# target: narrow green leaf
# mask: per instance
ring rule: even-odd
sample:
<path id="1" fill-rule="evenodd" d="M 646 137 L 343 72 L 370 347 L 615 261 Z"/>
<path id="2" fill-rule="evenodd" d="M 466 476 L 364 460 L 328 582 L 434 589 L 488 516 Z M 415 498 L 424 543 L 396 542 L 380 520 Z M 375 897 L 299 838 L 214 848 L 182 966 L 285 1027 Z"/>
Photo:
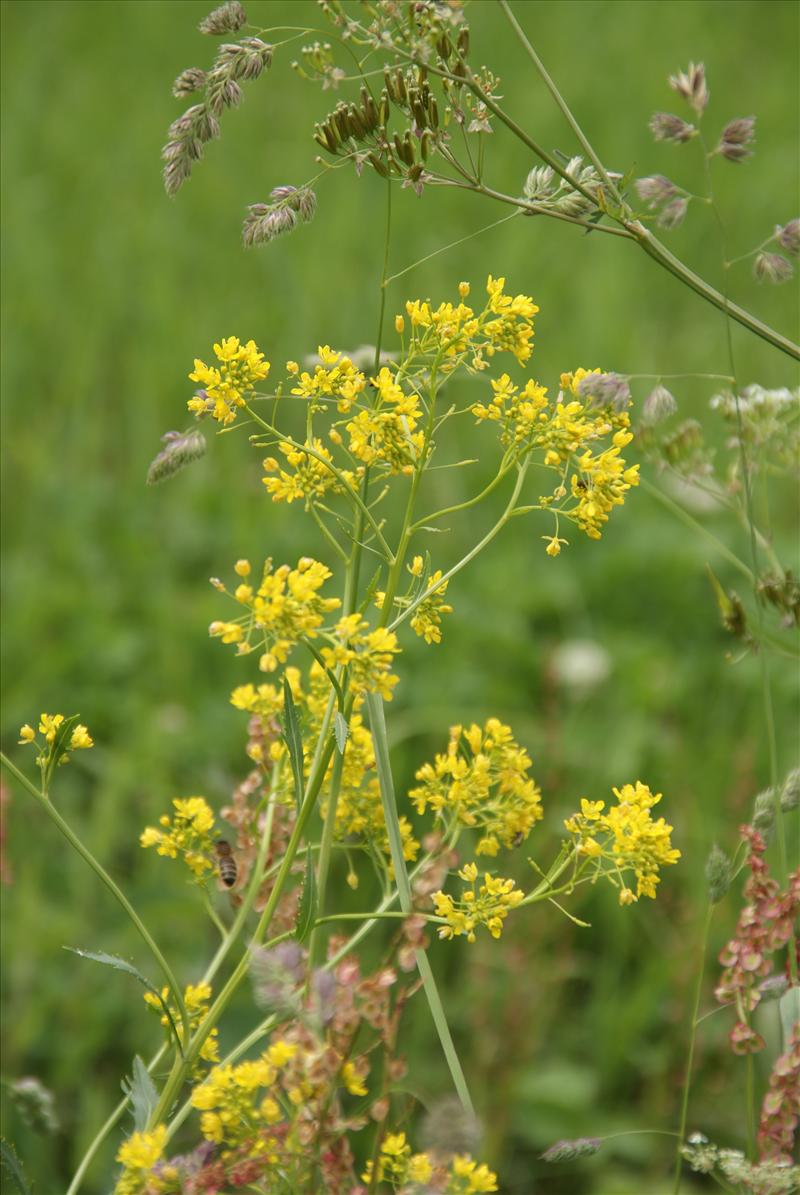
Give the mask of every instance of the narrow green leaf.
<path id="1" fill-rule="evenodd" d="M 366 693 L 366 703 L 373 742 L 383 808 L 400 905 L 403 913 L 412 913 L 413 897 L 404 854 L 390 762 L 383 701 L 378 693 Z M 445 1011 L 426 951 L 421 949 L 415 951 L 415 957 L 430 1010 L 457 1094 L 464 1109 L 472 1117 L 476 1115 L 463 1071 L 448 1024 Z"/>
<path id="2" fill-rule="evenodd" d="M 62 757 L 68 752 L 72 732 L 79 721 L 80 715 L 76 714 L 66 718 L 59 728 L 54 739 L 45 775 L 45 788 L 49 789 L 51 778 Z"/>
<path id="3" fill-rule="evenodd" d="M 129 1099 L 133 1112 L 136 1131 L 144 1131 L 149 1121 L 150 1116 L 158 1101 L 158 1093 L 152 1078 L 146 1066 L 140 1056 L 136 1055 L 133 1061 L 133 1074 L 131 1079 L 123 1078 L 121 1085 L 123 1092 Z"/>
<path id="4" fill-rule="evenodd" d="M 312 929 L 317 915 L 317 896 L 313 854 L 310 844 L 307 851 L 306 871 L 302 896 L 295 933 L 295 937 L 299 943 L 305 941 Z"/>
<path id="5" fill-rule="evenodd" d="M 161 991 L 132 964 L 123 958 L 100 951 L 96 952 L 67 946 L 63 948 L 81 957 L 132 975 L 143 986 L 158 999 L 160 1005 L 170 1025 L 179 1050 L 182 1054 L 181 1040 L 168 1005 L 162 996 Z"/>
<path id="6" fill-rule="evenodd" d="M 363 614 L 372 602 L 380 581 L 382 570 L 380 565 L 375 572 L 368 586 L 363 600 L 359 608 L 359 613 Z"/>
<path id="7" fill-rule="evenodd" d="M 304 791 L 304 760 L 302 739 L 297 712 L 288 680 L 284 676 L 284 715 L 282 729 L 284 740 L 288 749 L 293 772 L 296 804 L 299 811 L 302 803 Z"/>
<path id="8" fill-rule="evenodd" d="M 337 710 L 334 717 L 334 731 L 337 747 L 341 755 L 344 755 L 346 743 L 349 736 L 349 724 L 341 712 Z"/>
<path id="9" fill-rule="evenodd" d="M 3 1138 L 0 1138 L 0 1160 L 3 1170 L 9 1177 L 19 1195 L 31 1195 L 32 1189 L 28 1182 L 13 1146 Z M 2 1189 L 5 1190 L 5 1184 Z"/>

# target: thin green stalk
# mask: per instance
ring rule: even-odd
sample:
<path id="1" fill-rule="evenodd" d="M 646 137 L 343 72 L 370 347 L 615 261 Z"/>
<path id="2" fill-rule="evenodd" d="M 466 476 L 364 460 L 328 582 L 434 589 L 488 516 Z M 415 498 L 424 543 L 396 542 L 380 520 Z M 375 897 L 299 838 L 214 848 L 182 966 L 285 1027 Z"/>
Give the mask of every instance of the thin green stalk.
<path id="1" fill-rule="evenodd" d="M 710 929 L 714 906 L 709 902 L 706 911 L 703 928 L 700 963 L 697 976 L 692 1010 L 690 1034 L 682 1093 L 681 1109 L 676 1154 L 673 1195 L 679 1195 L 682 1178 L 682 1150 L 686 1137 L 690 1093 L 693 1069 L 697 1029 L 699 1021 L 698 1015 L 700 1005 Z"/>
<path id="2" fill-rule="evenodd" d="M 527 460 L 517 467 L 517 479 L 510 499 L 502 515 L 494 525 L 472 550 L 446 572 L 438 582 L 418 595 L 394 620 L 387 628 L 393 632 L 406 618 L 410 617 L 420 604 L 441 588 L 442 584 L 448 581 L 459 572 L 492 541 L 514 515 L 516 503 L 523 483 L 528 464 Z"/>
<path id="3" fill-rule="evenodd" d="M 750 568 L 718 538 L 688 512 L 660 489 L 644 478 L 640 478 L 641 487 L 664 506 L 677 518 L 694 532 L 713 544 L 718 553 L 747 578 L 750 584 L 754 585 L 754 575 Z"/>
<path id="4" fill-rule="evenodd" d="M 584 151 L 595 167 L 613 199 L 621 206 L 622 199 L 616 186 L 606 171 L 601 160 L 586 137 L 580 125 L 574 116 L 558 88 L 536 53 L 534 48 L 519 24 L 507 0 L 499 0 L 500 6 L 524 48 L 533 62 L 539 74 Z"/>
<path id="5" fill-rule="evenodd" d="M 270 423 L 259 416 L 249 405 L 244 408 L 252 419 L 273 436 L 323 464 L 335 477 L 356 507 L 369 524 L 388 560 L 392 560 L 393 556 L 384 538 L 381 530 L 362 498 L 332 462 L 310 444 L 302 444 L 291 437 L 282 433 Z"/>
<path id="6" fill-rule="evenodd" d="M 684 284 L 708 302 L 734 319 L 753 333 L 796 360 L 800 360 L 800 347 L 740 307 L 707 283 L 676 257 L 639 221 L 608 213 L 634 238 L 645 253 Z M 419 63 L 432 73 L 468 87 L 516 137 L 572 187 L 596 204 L 596 197 L 567 173 L 562 164 L 535 141 L 484 91 L 471 71 L 466 67 L 466 77 L 457 76 L 428 64 Z"/>
<path id="7" fill-rule="evenodd" d="M 281 897 L 302 841 L 306 825 L 315 806 L 335 744 L 324 722 L 319 741 L 326 739 L 325 746 L 316 754 L 302 804 L 271 892 L 253 937 L 254 945 L 261 942 Z M 203 1044 L 221 1017 L 238 987 L 247 974 L 249 963 L 249 952 L 245 952 L 185 1049 L 183 1059 L 173 1069 L 163 1089 L 157 1106 L 150 1119 L 150 1125 L 157 1124 L 166 1118 Z M 328 707 L 328 714 L 332 713 L 332 699 Z"/>
<path id="8" fill-rule="evenodd" d="M 367 693 L 366 700 L 374 746 L 381 795 L 392 860 L 401 908 L 404 913 L 410 915 L 413 908 L 412 892 L 404 854 L 394 792 L 382 698 L 376 693 Z M 475 1113 L 462 1067 L 452 1038 L 444 1009 L 427 955 L 424 950 L 416 950 L 415 957 L 430 1009 L 457 1094 L 465 1111 L 473 1118 Z"/>
<path id="9" fill-rule="evenodd" d="M 0 762 L 37 801 L 65 837 L 91 868 L 124 910 L 155 960 L 166 981 L 181 1017 L 184 1043 L 189 1039 L 189 1019 L 182 992 L 167 961 L 133 906 L 112 878 L 69 825 L 47 795 L 36 788 L 31 781 L 0 751 Z"/>

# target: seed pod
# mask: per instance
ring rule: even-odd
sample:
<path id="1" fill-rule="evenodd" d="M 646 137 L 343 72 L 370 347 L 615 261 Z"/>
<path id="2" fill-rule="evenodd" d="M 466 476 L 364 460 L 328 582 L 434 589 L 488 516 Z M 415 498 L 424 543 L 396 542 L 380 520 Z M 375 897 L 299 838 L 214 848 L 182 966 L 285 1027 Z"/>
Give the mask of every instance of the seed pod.
<path id="1" fill-rule="evenodd" d="M 389 178 L 389 171 L 386 165 L 378 155 L 371 151 L 367 154 L 367 159 L 370 163 L 375 171 L 383 178 Z"/>
<path id="2" fill-rule="evenodd" d="M 427 105 L 428 117 L 428 126 L 435 129 L 439 127 L 439 117 L 436 99 L 431 95 Z"/>
<path id="3" fill-rule="evenodd" d="M 429 130 L 426 129 L 421 136 L 419 144 L 420 156 L 423 162 L 427 160 L 431 144 L 432 144 L 432 135 Z"/>
<path id="4" fill-rule="evenodd" d="M 390 101 L 388 92 L 385 88 L 381 94 L 376 125 L 384 125 L 388 119 L 390 111 Z"/>
<path id="5" fill-rule="evenodd" d="M 459 31 L 457 42 L 457 47 L 460 54 L 464 57 L 468 56 L 470 44 L 470 36 L 468 28 L 464 28 Z"/>

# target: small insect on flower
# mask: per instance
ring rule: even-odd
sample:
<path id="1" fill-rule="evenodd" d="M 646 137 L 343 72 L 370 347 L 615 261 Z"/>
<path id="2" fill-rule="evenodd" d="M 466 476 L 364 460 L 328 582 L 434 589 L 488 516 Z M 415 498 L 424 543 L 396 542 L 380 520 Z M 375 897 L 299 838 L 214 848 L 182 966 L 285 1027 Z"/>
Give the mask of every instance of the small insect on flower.
<path id="1" fill-rule="evenodd" d="M 233 887 L 236 882 L 238 872 L 237 865 L 230 845 L 226 839 L 218 839 L 214 845 L 219 875 L 224 885 L 229 888 Z"/>

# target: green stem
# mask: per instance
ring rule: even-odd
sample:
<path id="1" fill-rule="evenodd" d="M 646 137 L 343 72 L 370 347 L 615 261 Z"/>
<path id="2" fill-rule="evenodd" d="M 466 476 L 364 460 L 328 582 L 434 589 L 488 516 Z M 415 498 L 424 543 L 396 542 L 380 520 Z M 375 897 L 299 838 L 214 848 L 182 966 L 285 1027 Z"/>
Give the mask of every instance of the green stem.
<path id="1" fill-rule="evenodd" d="M 115 882 L 68 824 L 46 794 L 37 789 L 31 781 L 0 751 L 0 762 L 39 803 L 64 836 L 87 863 L 122 907 L 151 953 L 166 981 L 181 1017 L 184 1043 L 189 1039 L 190 1023 L 182 992 L 167 961 L 133 906 Z"/>
<path id="2" fill-rule="evenodd" d="M 384 538 L 380 528 L 359 494 L 330 460 L 308 443 L 304 444 L 281 432 L 271 424 L 259 416 L 248 404 L 245 408 L 252 419 L 281 442 L 288 444 L 303 453 L 319 461 L 332 473 L 348 496 L 369 524 L 388 560 L 393 560 L 392 554 Z"/>
<path id="3" fill-rule="evenodd" d="M 689 1101 L 693 1069 L 697 1029 L 699 1021 L 698 1015 L 702 993 L 702 989 L 710 929 L 714 906 L 709 902 L 704 919 L 700 963 L 698 970 L 692 1011 L 690 1035 L 685 1068 L 676 1156 L 673 1195 L 679 1195 L 682 1177 L 682 1150 L 686 1137 Z"/>
<path id="4" fill-rule="evenodd" d="M 499 0 L 500 6 L 547 88 L 585 153 L 592 162 L 614 200 L 621 206 L 623 202 L 618 190 L 613 181 L 608 175 L 599 157 L 586 137 L 558 88 L 544 66 L 517 20 L 506 0 Z"/>
<path id="5" fill-rule="evenodd" d="M 389 754 L 382 697 L 376 693 L 367 693 L 366 700 L 373 740 L 382 801 L 392 860 L 401 908 L 409 916 L 413 909 L 413 897 L 403 849 L 402 838 L 398 819 Z M 444 1009 L 426 952 L 421 949 L 414 953 L 430 1009 L 457 1094 L 465 1111 L 474 1118 L 474 1108 L 460 1061 L 452 1038 Z"/>
<path id="6" fill-rule="evenodd" d="M 528 465 L 528 460 L 517 466 L 517 477 L 513 492 L 505 509 L 500 518 L 475 547 L 445 573 L 436 584 L 421 593 L 389 624 L 388 629 L 392 632 L 415 611 L 420 604 L 442 588 L 441 586 L 459 572 L 493 540 L 514 514 L 514 508 L 522 486 Z"/>
<path id="7" fill-rule="evenodd" d="M 713 545 L 719 554 L 741 573 L 746 577 L 750 584 L 754 585 L 754 575 L 750 568 L 718 538 L 681 506 L 659 488 L 642 477 L 639 482 L 643 489 L 658 501 L 677 518 L 696 533 Z"/>

